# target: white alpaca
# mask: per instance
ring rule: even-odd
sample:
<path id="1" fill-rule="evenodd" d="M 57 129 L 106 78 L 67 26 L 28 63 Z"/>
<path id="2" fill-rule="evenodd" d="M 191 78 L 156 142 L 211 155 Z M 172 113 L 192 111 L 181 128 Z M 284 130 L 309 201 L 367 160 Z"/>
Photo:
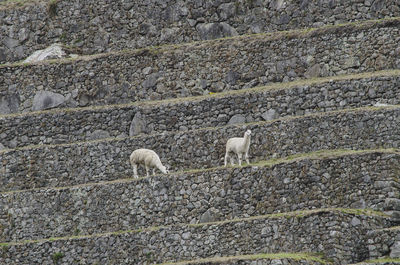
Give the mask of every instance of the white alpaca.
<path id="1" fill-rule="evenodd" d="M 228 139 L 226 146 L 226 152 L 224 162 L 224 166 L 226 167 L 227 165 L 227 161 L 228 157 L 229 157 L 232 165 L 234 164 L 233 161 L 232 157 L 230 157 L 229 156 L 230 151 L 231 152 L 235 153 L 238 157 L 238 162 L 240 167 L 241 166 L 241 162 L 242 156 L 244 153 L 246 162 L 249 164 L 248 153 L 250 144 L 250 140 L 251 130 L 247 130 L 245 133 L 243 138 L 241 138 L 237 137 Z"/>
<path id="2" fill-rule="evenodd" d="M 153 170 L 153 176 L 155 173 L 155 168 L 158 168 L 162 173 L 167 174 L 168 172 L 167 167 L 163 166 L 158 155 L 153 151 L 148 149 L 138 149 L 134 151 L 133 151 L 131 155 L 130 156 L 130 162 L 133 168 L 134 176 L 136 178 L 138 178 L 137 168 L 139 164 L 141 164 L 145 166 L 146 172 L 147 177 L 149 177 L 149 169 L 152 168 Z"/>

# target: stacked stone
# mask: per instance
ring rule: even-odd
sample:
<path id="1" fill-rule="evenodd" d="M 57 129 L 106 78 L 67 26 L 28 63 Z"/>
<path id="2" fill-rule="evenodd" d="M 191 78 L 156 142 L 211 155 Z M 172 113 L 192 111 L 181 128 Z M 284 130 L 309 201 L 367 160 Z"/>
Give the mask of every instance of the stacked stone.
<path id="1" fill-rule="evenodd" d="M 133 2 L 124 0 L 53 1 L 29 0 L 22 2 L 0 2 L 0 63 L 9 62 L 0 66 L 0 264 L 144 264 L 187 261 L 200 263 L 217 256 L 234 257 L 235 261 L 224 260 L 225 264 L 316 264 L 331 261 L 336 264 L 348 264 L 390 254 L 392 261 L 398 259 L 398 228 L 400 212 L 398 165 L 400 138 L 399 78 L 400 56 L 400 4 L 394 0 L 315 1 L 265 0 L 256 1 L 150 0 Z M 171 174 L 131 180 L 132 170 L 128 160 L 130 152 L 141 147 L 154 149 L 172 170 Z M 221 168 L 227 138 L 242 135 L 247 128 L 253 131 L 250 150 L 252 166 L 241 168 Z M 48 46 L 59 41 L 68 58 L 36 63 L 15 63 L 34 51 Z M 243 256 L 290 251 L 287 258 L 247 260 Z M 302 261 L 289 254 L 300 252 L 310 253 Z M 319 260 L 310 258 L 316 252 L 324 254 Z M 372 107 L 384 103 L 393 105 Z"/>

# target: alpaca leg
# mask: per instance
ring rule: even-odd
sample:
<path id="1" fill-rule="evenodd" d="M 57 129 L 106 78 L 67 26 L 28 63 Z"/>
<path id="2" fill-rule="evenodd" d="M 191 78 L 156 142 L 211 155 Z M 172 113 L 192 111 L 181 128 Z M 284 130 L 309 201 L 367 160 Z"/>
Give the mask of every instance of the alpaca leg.
<path id="1" fill-rule="evenodd" d="M 153 168 L 152 170 L 152 174 L 154 177 L 155 173 L 155 168 Z"/>
<path id="2" fill-rule="evenodd" d="M 238 156 L 238 161 L 240 167 L 242 162 L 241 160 L 242 158 L 242 153 L 239 153 Z"/>
<path id="3" fill-rule="evenodd" d="M 248 152 L 246 152 L 245 155 L 245 159 L 248 165 L 250 165 L 248 154 Z"/>
<path id="4" fill-rule="evenodd" d="M 224 160 L 224 166 L 226 167 L 227 166 L 228 152 L 226 152 Z"/>
<path id="5" fill-rule="evenodd" d="M 149 177 L 149 168 L 146 164 L 145 166 L 146 172 L 146 176 Z"/>
<path id="6" fill-rule="evenodd" d="M 133 164 L 133 170 L 135 179 L 136 178 L 138 178 L 137 168 L 137 164 Z"/>

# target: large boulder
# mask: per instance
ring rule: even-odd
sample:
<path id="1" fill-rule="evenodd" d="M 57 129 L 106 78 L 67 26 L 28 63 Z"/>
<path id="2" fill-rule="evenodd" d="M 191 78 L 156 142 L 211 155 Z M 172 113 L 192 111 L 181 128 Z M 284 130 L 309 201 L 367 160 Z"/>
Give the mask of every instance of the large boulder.
<path id="1" fill-rule="evenodd" d="M 35 111 L 54 108 L 64 103 L 66 99 L 63 95 L 49 91 L 38 91 L 34 97 L 32 106 L 32 110 Z"/>
<path id="2" fill-rule="evenodd" d="M 0 114 L 8 114 L 18 112 L 19 108 L 19 98 L 18 94 L 14 93 L 13 93 L 2 96 L 0 96 Z"/>
<path id="3" fill-rule="evenodd" d="M 219 38 L 234 36 L 238 36 L 238 32 L 232 27 L 226 23 L 224 22 L 220 22 L 222 23 L 204 23 L 197 25 L 196 29 L 197 29 L 202 40 L 209 40 Z"/>

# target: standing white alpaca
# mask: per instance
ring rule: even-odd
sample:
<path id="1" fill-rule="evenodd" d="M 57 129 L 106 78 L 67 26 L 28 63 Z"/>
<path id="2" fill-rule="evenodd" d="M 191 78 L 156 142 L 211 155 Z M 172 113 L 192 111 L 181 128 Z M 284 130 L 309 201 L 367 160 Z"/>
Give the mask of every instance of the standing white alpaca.
<path id="1" fill-rule="evenodd" d="M 240 167 L 241 165 L 242 156 L 244 153 L 247 164 L 249 164 L 248 154 L 250 143 L 251 130 L 247 130 L 245 133 L 243 138 L 236 137 L 228 139 L 226 146 L 226 152 L 224 161 L 224 165 L 226 168 L 227 164 L 227 161 L 228 157 L 230 158 L 231 164 L 232 165 L 234 165 L 233 160 L 233 158 L 228 156 L 230 152 L 231 152 L 235 153 L 238 157 L 238 162 Z"/>
<path id="2" fill-rule="evenodd" d="M 155 168 L 158 168 L 162 173 L 167 174 L 168 172 L 167 167 L 163 166 L 158 155 L 153 151 L 148 149 L 138 149 L 134 151 L 133 151 L 131 155 L 130 156 L 130 162 L 133 168 L 134 176 L 136 178 L 138 178 L 137 168 L 139 164 L 141 164 L 145 166 L 146 172 L 147 177 L 149 177 L 149 169 L 152 168 L 153 172 L 153 176 L 155 173 Z"/>

